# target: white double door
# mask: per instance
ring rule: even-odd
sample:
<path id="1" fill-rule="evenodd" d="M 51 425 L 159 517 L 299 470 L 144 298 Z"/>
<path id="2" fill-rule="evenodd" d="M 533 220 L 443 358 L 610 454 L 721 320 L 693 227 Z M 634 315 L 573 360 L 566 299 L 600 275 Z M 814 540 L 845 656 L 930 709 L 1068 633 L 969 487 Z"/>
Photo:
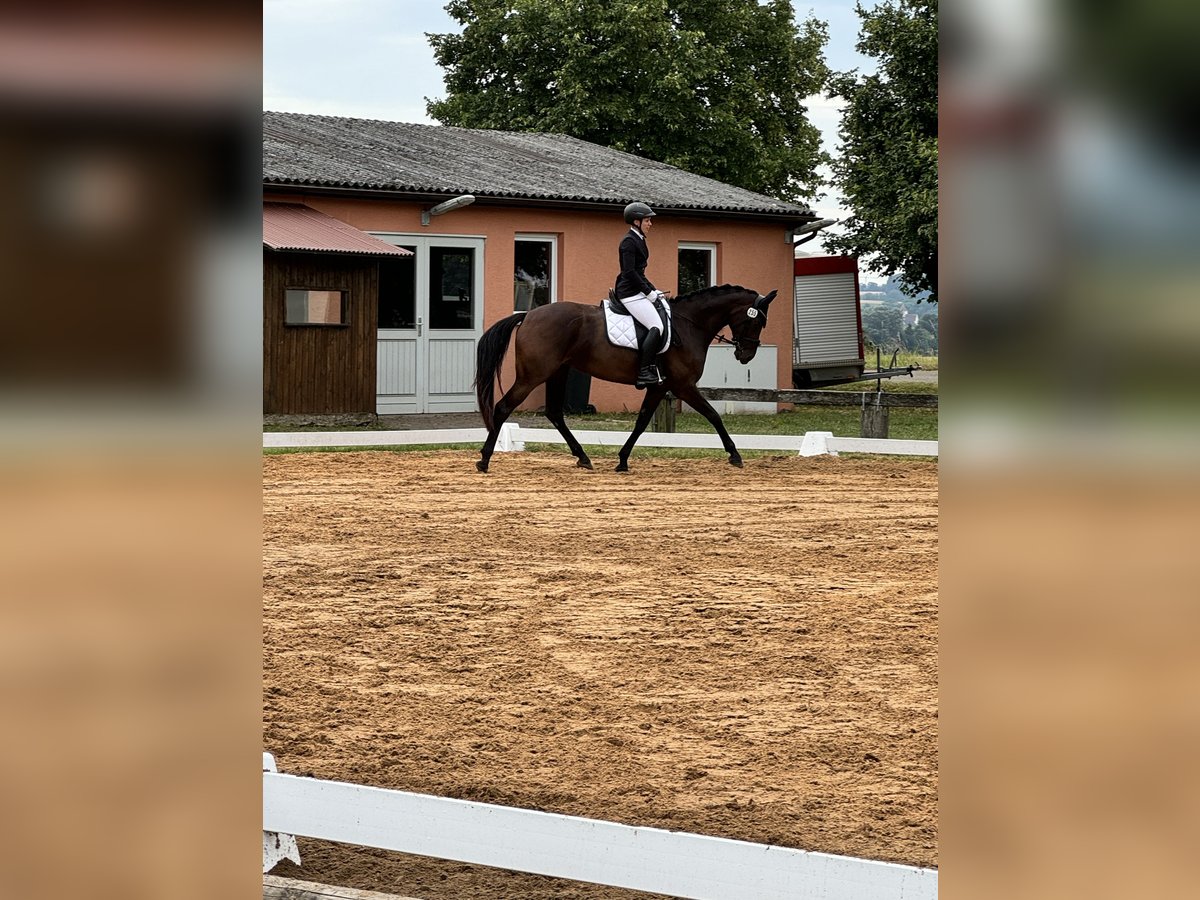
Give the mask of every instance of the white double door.
<path id="1" fill-rule="evenodd" d="M 478 409 L 473 388 L 476 346 L 483 329 L 483 238 L 374 233 L 377 238 L 413 251 L 414 257 L 381 262 L 379 324 L 377 343 L 377 414 L 468 412 Z"/>

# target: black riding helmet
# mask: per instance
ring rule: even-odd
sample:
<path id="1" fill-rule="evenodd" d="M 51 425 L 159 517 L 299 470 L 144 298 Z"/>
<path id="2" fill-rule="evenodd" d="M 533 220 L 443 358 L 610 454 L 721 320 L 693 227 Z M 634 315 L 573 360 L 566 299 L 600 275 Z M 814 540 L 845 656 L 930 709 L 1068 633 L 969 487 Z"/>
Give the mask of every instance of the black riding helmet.
<path id="1" fill-rule="evenodd" d="M 657 214 L 652 210 L 650 206 L 642 202 L 633 202 L 626 206 L 624 210 L 624 219 L 627 224 L 632 224 L 635 220 L 653 217 Z"/>

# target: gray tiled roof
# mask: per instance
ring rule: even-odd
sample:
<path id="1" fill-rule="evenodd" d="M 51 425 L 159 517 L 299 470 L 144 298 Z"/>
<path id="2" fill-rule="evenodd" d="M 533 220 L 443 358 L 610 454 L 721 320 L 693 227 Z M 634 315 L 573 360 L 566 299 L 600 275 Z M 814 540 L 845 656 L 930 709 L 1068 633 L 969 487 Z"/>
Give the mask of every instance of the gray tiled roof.
<path id="1" fill-rule="evenodd" d="M 263 112 L 263 176 L 265 184 L 323 186 L 416 193 L 472 194 L 483 197 L 624 204 L 636 199 L 667 209 L 739 212 L 777 218 L 811 218 L 812 212 L 804 205 L 784 202 L 663 164 L 564 135 L 471 129 L 291 113 Z"/>

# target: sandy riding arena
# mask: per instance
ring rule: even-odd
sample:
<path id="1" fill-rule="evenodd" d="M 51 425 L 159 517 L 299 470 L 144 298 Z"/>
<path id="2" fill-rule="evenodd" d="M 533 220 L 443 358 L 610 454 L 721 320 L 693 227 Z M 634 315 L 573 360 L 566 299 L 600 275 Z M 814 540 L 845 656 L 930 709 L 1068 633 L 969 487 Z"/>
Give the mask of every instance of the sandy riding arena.
<path id="1" fill-rule="evenodd" d="M 632 458 L 630 475 L 613 473 L 613 459 L 598 459 L 596 472 L 581 471 L 564 452 L 497 454 L 489 476 L 475 473 L 476 452 L 308 453 L 264 456 L 264 743 L 284 772 L 925 866 L 937 865 L 937 465 L 927 461 L 781 456 L 749 458 L 741 471 L 718 459 Z M 632 892 L 302 839 L 303 868 L 283 863 L 272 874 L 421 898 L 629 898 Z"/>

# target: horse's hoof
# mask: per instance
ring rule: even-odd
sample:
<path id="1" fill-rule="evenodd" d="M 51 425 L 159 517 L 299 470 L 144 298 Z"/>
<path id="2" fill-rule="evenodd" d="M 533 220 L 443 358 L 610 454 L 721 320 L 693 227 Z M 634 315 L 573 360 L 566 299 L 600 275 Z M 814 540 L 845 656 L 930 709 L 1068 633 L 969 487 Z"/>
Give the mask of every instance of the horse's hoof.
<path id="1" fill-rule="evenodd" d="M 577 460 L 576 466 L 584 469 L 593 470 L 593 465 L 590 459 L 585 458 Z"/>
<path id="2" fill-rule="evenodd" d="M 623 462 L 619 462 L 614 471 L 619 472 L 628 472 L 629 470 L 627 463 Z"/>
<path id="3" fill-rule="evenodd" d="M 488 471 L 488 464 L 483 461 L 476 461 L 476 467 L 479 472 L 486 474 Z"/>
<path id="4" fill-rule="evenodd" d="M 739 468 L 743 468 L 743 462 L 739 455 L 739 457 L 730 457 L 729 462 L 731 465 Z"/>

